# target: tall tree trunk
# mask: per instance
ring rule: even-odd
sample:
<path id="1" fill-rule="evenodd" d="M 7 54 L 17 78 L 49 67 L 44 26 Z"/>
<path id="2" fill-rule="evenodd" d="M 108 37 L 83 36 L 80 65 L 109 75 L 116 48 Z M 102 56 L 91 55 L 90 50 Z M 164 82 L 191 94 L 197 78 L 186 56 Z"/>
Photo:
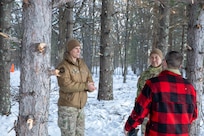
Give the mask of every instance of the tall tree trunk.
<path id="1" fill-rule="evenodd" d="M 50 62 L 51 38 L 51 22 L 52 6 L 50 0 L 29 0 L 28 3 L 23 3 L 23 26 L 24 30 L 22 44 L 22 65 L 20 78 L 21 80 L 19 94 L 20 95 L 19 104 L 19 112 L 16 133 L 17 136 L 48 136 L 48 131 L 47 127 L 48 119 L 49 104 L 50 80 L 49 74 Z M 42 49 L 40 45 L 46 45 L 43 51 Z"/>
<path id="2" fill-rule="evenodd" d="M 71 38 L 73 37 L 73 25 L 74 27 L 73 15 L 74 1 L 69 1 L 71 2 L 67 2 L 67 4 L 59 9 L 59 42 L 60 40 L 58 47 L 58 59 L 59 61 L 62 60 L 65 49 L 66 42 Z"/>
<path id="3" fill-rule="evenodd" d="M 204 50 L 203 46 L 204 40 L 204 30 L 202 27 L 204 23 L 204 10 L 201 8 L 204 6 L 201 6 L 197 3 L 193 4 L 189 4 L 188 9 L 188 15 L 189 19 L 188 28 L 188 33 L 187 40 L 188 44 L 187 60 L 187 77 L 191 82 L 194 86 L 197 92 L 197 104 L 199 112 L 199 115 L 197 120 L 192 124 L 190 134 L 192 136 L 198 136 L 200 133 L 200 125 L 202 112 L 202 103 L 201 98 L 203 90 L 203 66 Z M 200 11 L 200 13 L 196 12 L 199 11 Z M 198 15 L 199 13 L 199 17 Z"/>
<path id="4" fill-rule="evenodd" d="M 125 39 L 124 46 L 125 44 L 124 50 L 125 48 L 124 54 L 125 52 L 124 57 L 124 66 L 123 79 L 123 83 L 126 83 L 127 67 L 127 57 L 129 42 L 129 34 L 130 36 L 129 31 L 130 31 L 129 26 L 129 11 L 130 13 L 129 8 L 129 0 L 127 0 L 126 11 L 126 16 L 125 29 L 126 27 L 125 32 Z"/>
<path id="5" fill-rule="evenodd" d="M 0 46 L 1 44 L 0 53 L 0 114 L 2 115 L 6 115 L 10 114 L 11 105 L 10 98 L 10 74 L 11 60 L 10 43 L 7 38 L 6 36 L 7 34 L 10 35 L 11 31 L 11 13 L 12 1 L 4 0 L 2 0 L 0 3 L 0 34 L 1 32 L 0 39 Z M 5 37 L 4 35 L 5 34 Z"/>
<path id="6" fill-rule="evenodd" d="M 82 28 L 82 32 L 83 48 L 83 58 L 87 65 L 90 70 L 92 69 L 92 63 L 93 51 L 93 47 L 91 41 L 91 33 L 90 29 L 91 30 L 89 26 L 85 26 Z"/>
<path id="7" fill-rule="evenodd" d="M 159 6 L 156 4 L 154 4 L 153 8 L 154 8 L 153 12 L 155 16 L 155 18 L 153 18 L 153 25 L 152 40 L 152 47 L 154 48 L 158 46 L 159 38 L 159 30 L 158 32 L 159 26 L 158 20 L 159 16 L 158 14 Z"/>
<path id="8" fill-rule="evenodd" d="M 97 53 L 97 40 L 96 29 L 95 25 L 96 19 L 95 20 L 96 5 L 96 0 L 93 0 L 92 3 L 92 29 L 93 27 L 92 32 L 92 41 L 93 53 L 92 62 L 92 66 L 95 66 L 93 70 L 93 71 L 97 76 L 98 73 L 98 69 L 97 71 L 98 66 L 97 61 L 98 63 L 96 55 Z"/>
<path id="9" fill-rule="evenodd" d="M 158 45 L 157 47 L 163 51 L 163 54 L 166 54 L 168 52 L 168 48 L 169 32 L 170 16 L 170 7 L 168 6 L 170 6 L 169 2 L 170 4 L 169 0 L 166 1 L 160 4 L 159 9 L 160 14 L 159 21 L 159 34 Z"/>
<path id="10" fill-rule="evenodd" d="M 113 1 L 111 0 L 102 0 L 102 5 L 101 24 L 101 43 L 100 50 L 101 54 L 100 59 L 100 78 L 99 85 L 98 100 L 112 100 L 113 98 L 113 66 L 114 48 L 111 38 L 112 20 Z"/>

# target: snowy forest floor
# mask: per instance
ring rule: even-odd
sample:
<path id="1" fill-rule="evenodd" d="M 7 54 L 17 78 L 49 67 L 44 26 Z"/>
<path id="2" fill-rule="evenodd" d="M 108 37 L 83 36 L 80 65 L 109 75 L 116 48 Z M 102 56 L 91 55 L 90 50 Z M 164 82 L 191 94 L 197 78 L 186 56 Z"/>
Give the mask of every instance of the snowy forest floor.
<path id="1" fill-rule="evenodd" d="M 128 117 L 134 105 L 134 101 L 136 94 L 136 86 L 138 78 L 137 76 L 130 72 L 128 73 L 127 78 L 127 82 L 123 84 L 123 78 L 121 75 L 120 69 L 119 72 L 115 73 L 113 77 L 113 88 L 114 100 L 110 101 L 97 101 L 97 90 L 94 92 L 88 94 L 88 100 L 86 105 L 84 109 L 85 109 L 86 118 L 85 122 L 85 136 L 123 136 L 123 130 L 124 124 Z M 1 116 L 0 119 L 0 136 L 15 136 L 15 132 L 13 128 L 15 120 L 17 120 L 18 112 L 19 112 L 17 98 L 20 82 L 20 72 L 18 71 L 13 72 L 15 73 L 11 73 L 11 79 L 12 101 L 12 108 L 11 110 L 12 114 L 8 116 Z M 57 125 L 57 110 L 58 90 L 58 86 L 57 82 L 56 77 L 52 76 L 51 79 L 50 103 L 49 113 L 48 130 L 49 136 L 61 136 L 60 131 Z M 98 74 L 93 76 L 96 86 L 98 86 L 99 78 Z M 203 117 L 201 123 L 201 134 L 198 136 L 203 136 L 204 130 Z M 204 98 L 202 98 L 202 103 L 204 107 Z M 140 131 L 138 135 L 140 136 Z"/>

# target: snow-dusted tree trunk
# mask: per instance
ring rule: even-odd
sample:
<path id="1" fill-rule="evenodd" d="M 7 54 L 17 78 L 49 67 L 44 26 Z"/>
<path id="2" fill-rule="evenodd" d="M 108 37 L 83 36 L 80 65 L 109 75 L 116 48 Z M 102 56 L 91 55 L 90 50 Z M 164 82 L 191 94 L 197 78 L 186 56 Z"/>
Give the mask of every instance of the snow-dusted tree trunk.
<path id="1" fill-rule="evenodd" d="M 101 52 L 100 61 L 100 78 L 99 85 L 98 100 L 112 100 L 113 98 L 113 64 L 114 50 L 114 46 L 112 42 L 111 38 L 112 22 L 112 17 L 113 11 L 112 13 L 113 7 L 113 1 L 111 0 L 102 0 L 102 5 L 101 24 L 101 39 L 100 54 Z"/>
<path id="2" fill-rule="evenodd" d="M 0 51 L 0 115 L 6 115 L 10 114 L 11 103 L 10 100 L 10 72 L 11 62 L 10 43 L 7 36 L 10 35 L 11 27 L 11 12 L 12 2 L 7 0 L 2 0 L 0 4 L 0 46 L 1 44 Z"/>
<path id="3" fill-rule="evenodd" d="M 193 136 L 198 136 L 200 132 L 200 125 L 202 110 L 202 103 L 201 98 L 203 90 L 203 68 L 204 48 L 204 28 L 203 30 L 204 22 L 204 10 L 201 8 L 204 6 L 201 6 L 197 3 L 193 4 L 189 4 L 188 9 L 189 15 L 188 13 L 189 20 L 188 27 L 189 25 L 188 32 L 188 38 L 187 36 L 188 43 L 187 50 L 188 48 L 187 57 L 187 69 L 186 74 L 187 72 L 187 77 L 191 82 L 194 86 L 197 92 L 197 102 L 199 113 L 198 119 L 192 124 L 190 135 Z M 200 11 L 200 13 L 196 12 L 199 11 Z"/>

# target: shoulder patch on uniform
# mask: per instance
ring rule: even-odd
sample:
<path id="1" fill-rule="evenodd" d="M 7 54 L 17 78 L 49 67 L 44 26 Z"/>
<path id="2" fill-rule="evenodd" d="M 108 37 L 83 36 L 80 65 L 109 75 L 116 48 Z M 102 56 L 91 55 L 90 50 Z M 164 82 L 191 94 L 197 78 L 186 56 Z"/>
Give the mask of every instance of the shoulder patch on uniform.
<path id="1" fill-rule="evenodd" d="M 62 67 L 59 69 L 60 73 L 64 73 L 65 72 L 65 68 L 63 67 Z"/>

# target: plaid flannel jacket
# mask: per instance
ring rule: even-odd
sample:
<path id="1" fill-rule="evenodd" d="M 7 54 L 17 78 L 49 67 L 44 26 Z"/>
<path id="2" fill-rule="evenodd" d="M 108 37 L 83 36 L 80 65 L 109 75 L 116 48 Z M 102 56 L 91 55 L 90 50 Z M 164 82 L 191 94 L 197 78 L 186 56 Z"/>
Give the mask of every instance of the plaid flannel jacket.
<path id="1" fill-rule="evenodd" d="M 141 93 L 137 99 L 134 108 L 125 125 L 125 130 L 130 131 L 135 128 L 142 123 L 143 119 L 149 114 L 149 122 L 147 123 L 146 132 L 145 136 L 189 136 L 189 131 L 192 121 L 196 119 L 198 113 L 196 101 L 196 92 L 194 88 L 186 79 L 182 78 L 182 76 L 167 70 L 161 72 L 158 77 L 155 77 L 148 80 L 147 81 Z"/>

